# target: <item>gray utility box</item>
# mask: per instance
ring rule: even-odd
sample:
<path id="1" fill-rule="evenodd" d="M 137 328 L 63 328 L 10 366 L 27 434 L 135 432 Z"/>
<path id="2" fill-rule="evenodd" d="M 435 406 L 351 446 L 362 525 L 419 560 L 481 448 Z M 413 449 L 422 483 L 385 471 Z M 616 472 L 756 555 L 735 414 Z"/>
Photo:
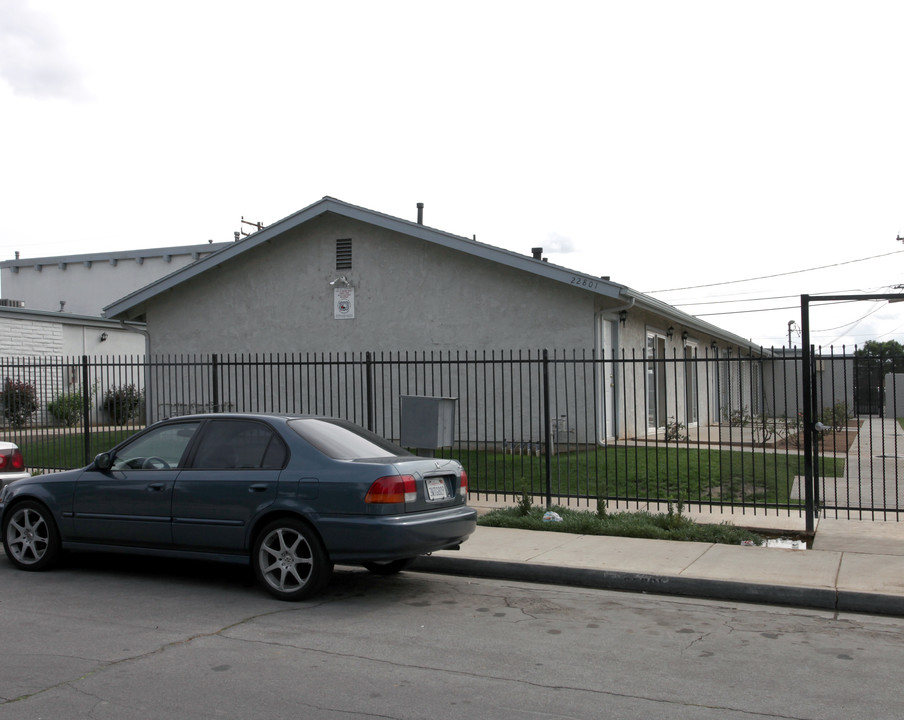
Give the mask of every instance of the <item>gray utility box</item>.
<path id="1" fill-rule="evenodd" d="M 408 448 L 433 449 L 452 446 L 454 442 L 454 423 L 457 398 L 451 397 L 411 396 L 400 396 L 401 420 L 401 446 Z"/>

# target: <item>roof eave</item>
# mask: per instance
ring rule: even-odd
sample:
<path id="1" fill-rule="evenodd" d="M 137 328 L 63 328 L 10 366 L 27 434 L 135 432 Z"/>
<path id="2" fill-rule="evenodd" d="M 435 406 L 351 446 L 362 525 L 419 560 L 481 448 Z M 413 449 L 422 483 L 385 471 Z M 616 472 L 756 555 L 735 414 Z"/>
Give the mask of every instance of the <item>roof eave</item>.
<path id="1" fill-rule="evenodd" d="M 585 274 L 460 236 L 346 203 L 330 197 L 325 198 L 255 233 L 225 247 L 120 299 L 104 308 L 104 316 L 115 318 L 123 314 L 132 319 L 143 316 L 146 302 L 152 298 L 235 257 L 321 215 L 332 212 L 347 218 L 381 227 L 494 262 L 500 262 L 514 268 L 587 290 L 611 299 L 624 298 L 625 287 L 600 278 Z"/>

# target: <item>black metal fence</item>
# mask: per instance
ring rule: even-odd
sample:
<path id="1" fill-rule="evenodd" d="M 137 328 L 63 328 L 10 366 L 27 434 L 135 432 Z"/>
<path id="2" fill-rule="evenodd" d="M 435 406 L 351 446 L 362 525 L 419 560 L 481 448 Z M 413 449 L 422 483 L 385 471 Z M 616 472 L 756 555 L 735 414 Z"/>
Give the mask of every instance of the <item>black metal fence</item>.
<path id="1" fill-rule="evenodd" d="M 552 502 L 592 506 L 603 500 L 611 510 L 672 502 L 717 513 L 727 510 L 797 514 L 809 507 L 834 516 L 900 519 L 903 509 L 898 442 L 904 443 L 896 409 L 904 406 L 904 376 L 895 373 L 898 361 L 866 361 L 842 352 L 816 355 L 811 368 L 813 427 L 804 428 L 801 357 L 794 351 L 687 347 L 661 356 L 648 352 L 605 357 L 588 351 L 495 351 L 224 355 L 159 357 L 8 358 L 0 360 L 2 437 L 20 445 L 32 470 L 51 471 L 86 465 L 94 455 L 157 419 L 203 411 L 314 413 L 348 419 L 400 442 L 402 396 L 455 398 L 453 445 L 428 451 L 461 459 L 469 473 L 471 494 L 512 501 L 525 492 Z M 806 463 L 804 433 L 810 432 L 814 450 Z"/>

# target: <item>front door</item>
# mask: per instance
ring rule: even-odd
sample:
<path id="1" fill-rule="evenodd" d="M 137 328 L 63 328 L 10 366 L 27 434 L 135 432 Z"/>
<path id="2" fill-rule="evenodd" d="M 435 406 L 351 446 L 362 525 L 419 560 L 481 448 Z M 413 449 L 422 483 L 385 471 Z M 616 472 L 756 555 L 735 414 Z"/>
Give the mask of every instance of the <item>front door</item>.
<path id="1" fill-rule="evenodd" d="M 199 422 L 184 422 L 153 429 L 140 435 L 131 442 L 117 450 L 110 471 L 89 470 L 82 474 L 77 484 L 73 503 L 75 536 L 79 539 L 104 544 L 145 545 L 167 545 L 171 543 L 171 507 L 173 486 L 181 470 L 182 459 L 194 433 L 199 426 Z"/>

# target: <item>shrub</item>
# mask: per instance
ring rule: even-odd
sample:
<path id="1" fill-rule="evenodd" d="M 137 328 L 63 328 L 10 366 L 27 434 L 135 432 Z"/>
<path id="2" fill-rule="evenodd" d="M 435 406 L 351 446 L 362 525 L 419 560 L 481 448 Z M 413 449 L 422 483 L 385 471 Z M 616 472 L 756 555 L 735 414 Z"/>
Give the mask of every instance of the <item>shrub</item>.
<path id="1" fill-rule="evenodd" d="M 685 425 L 674 418 L 669 418 L 669 422 L 666 426 L 665 435 L 665 442 L 677 442 L 684 441 L 688 439 L 686 432 L 687 429 Z"/>
<path id="2" fill-rule="evenodd" d="M 84 407 L 84 396 L 79 392 L 73 392 L 69 393 L 62 393 L 53 400 L 47 403 L 47 408 L 48 412 L 53 419 L 67 427 L 72 427 L 78 424 L 82 420 Z M 89 397 L 88 403 L 89 409 L 93 404 Z"/>
<path id="3" fill-rule="evenodd" d="M 832 407 L 823 408 L 820 418 L 821 422 L 830 427 L 836 432 L 845 428 L 851 416 L 850 410 L 846 402 L 840 401 L 835 403 Z"/>
<path id="4" fill-rule="evenodd" d="M 14 428 L 23 428 L 30 417 L 38 408 L 35 388 L 32 384 L 17 380 L 13 380 L 7 377 L 4 383 L 2 393 L 0 393 L 0 403 L 4 417 L 10 426 Z"/>
<path id="5" fill-rule="evenodd" d="M 110 388 L 104 393 L 103 408 L 114 425 L 123 425 L 139 416 L 144 403 L 144 393 L 133 384 Z"/>

